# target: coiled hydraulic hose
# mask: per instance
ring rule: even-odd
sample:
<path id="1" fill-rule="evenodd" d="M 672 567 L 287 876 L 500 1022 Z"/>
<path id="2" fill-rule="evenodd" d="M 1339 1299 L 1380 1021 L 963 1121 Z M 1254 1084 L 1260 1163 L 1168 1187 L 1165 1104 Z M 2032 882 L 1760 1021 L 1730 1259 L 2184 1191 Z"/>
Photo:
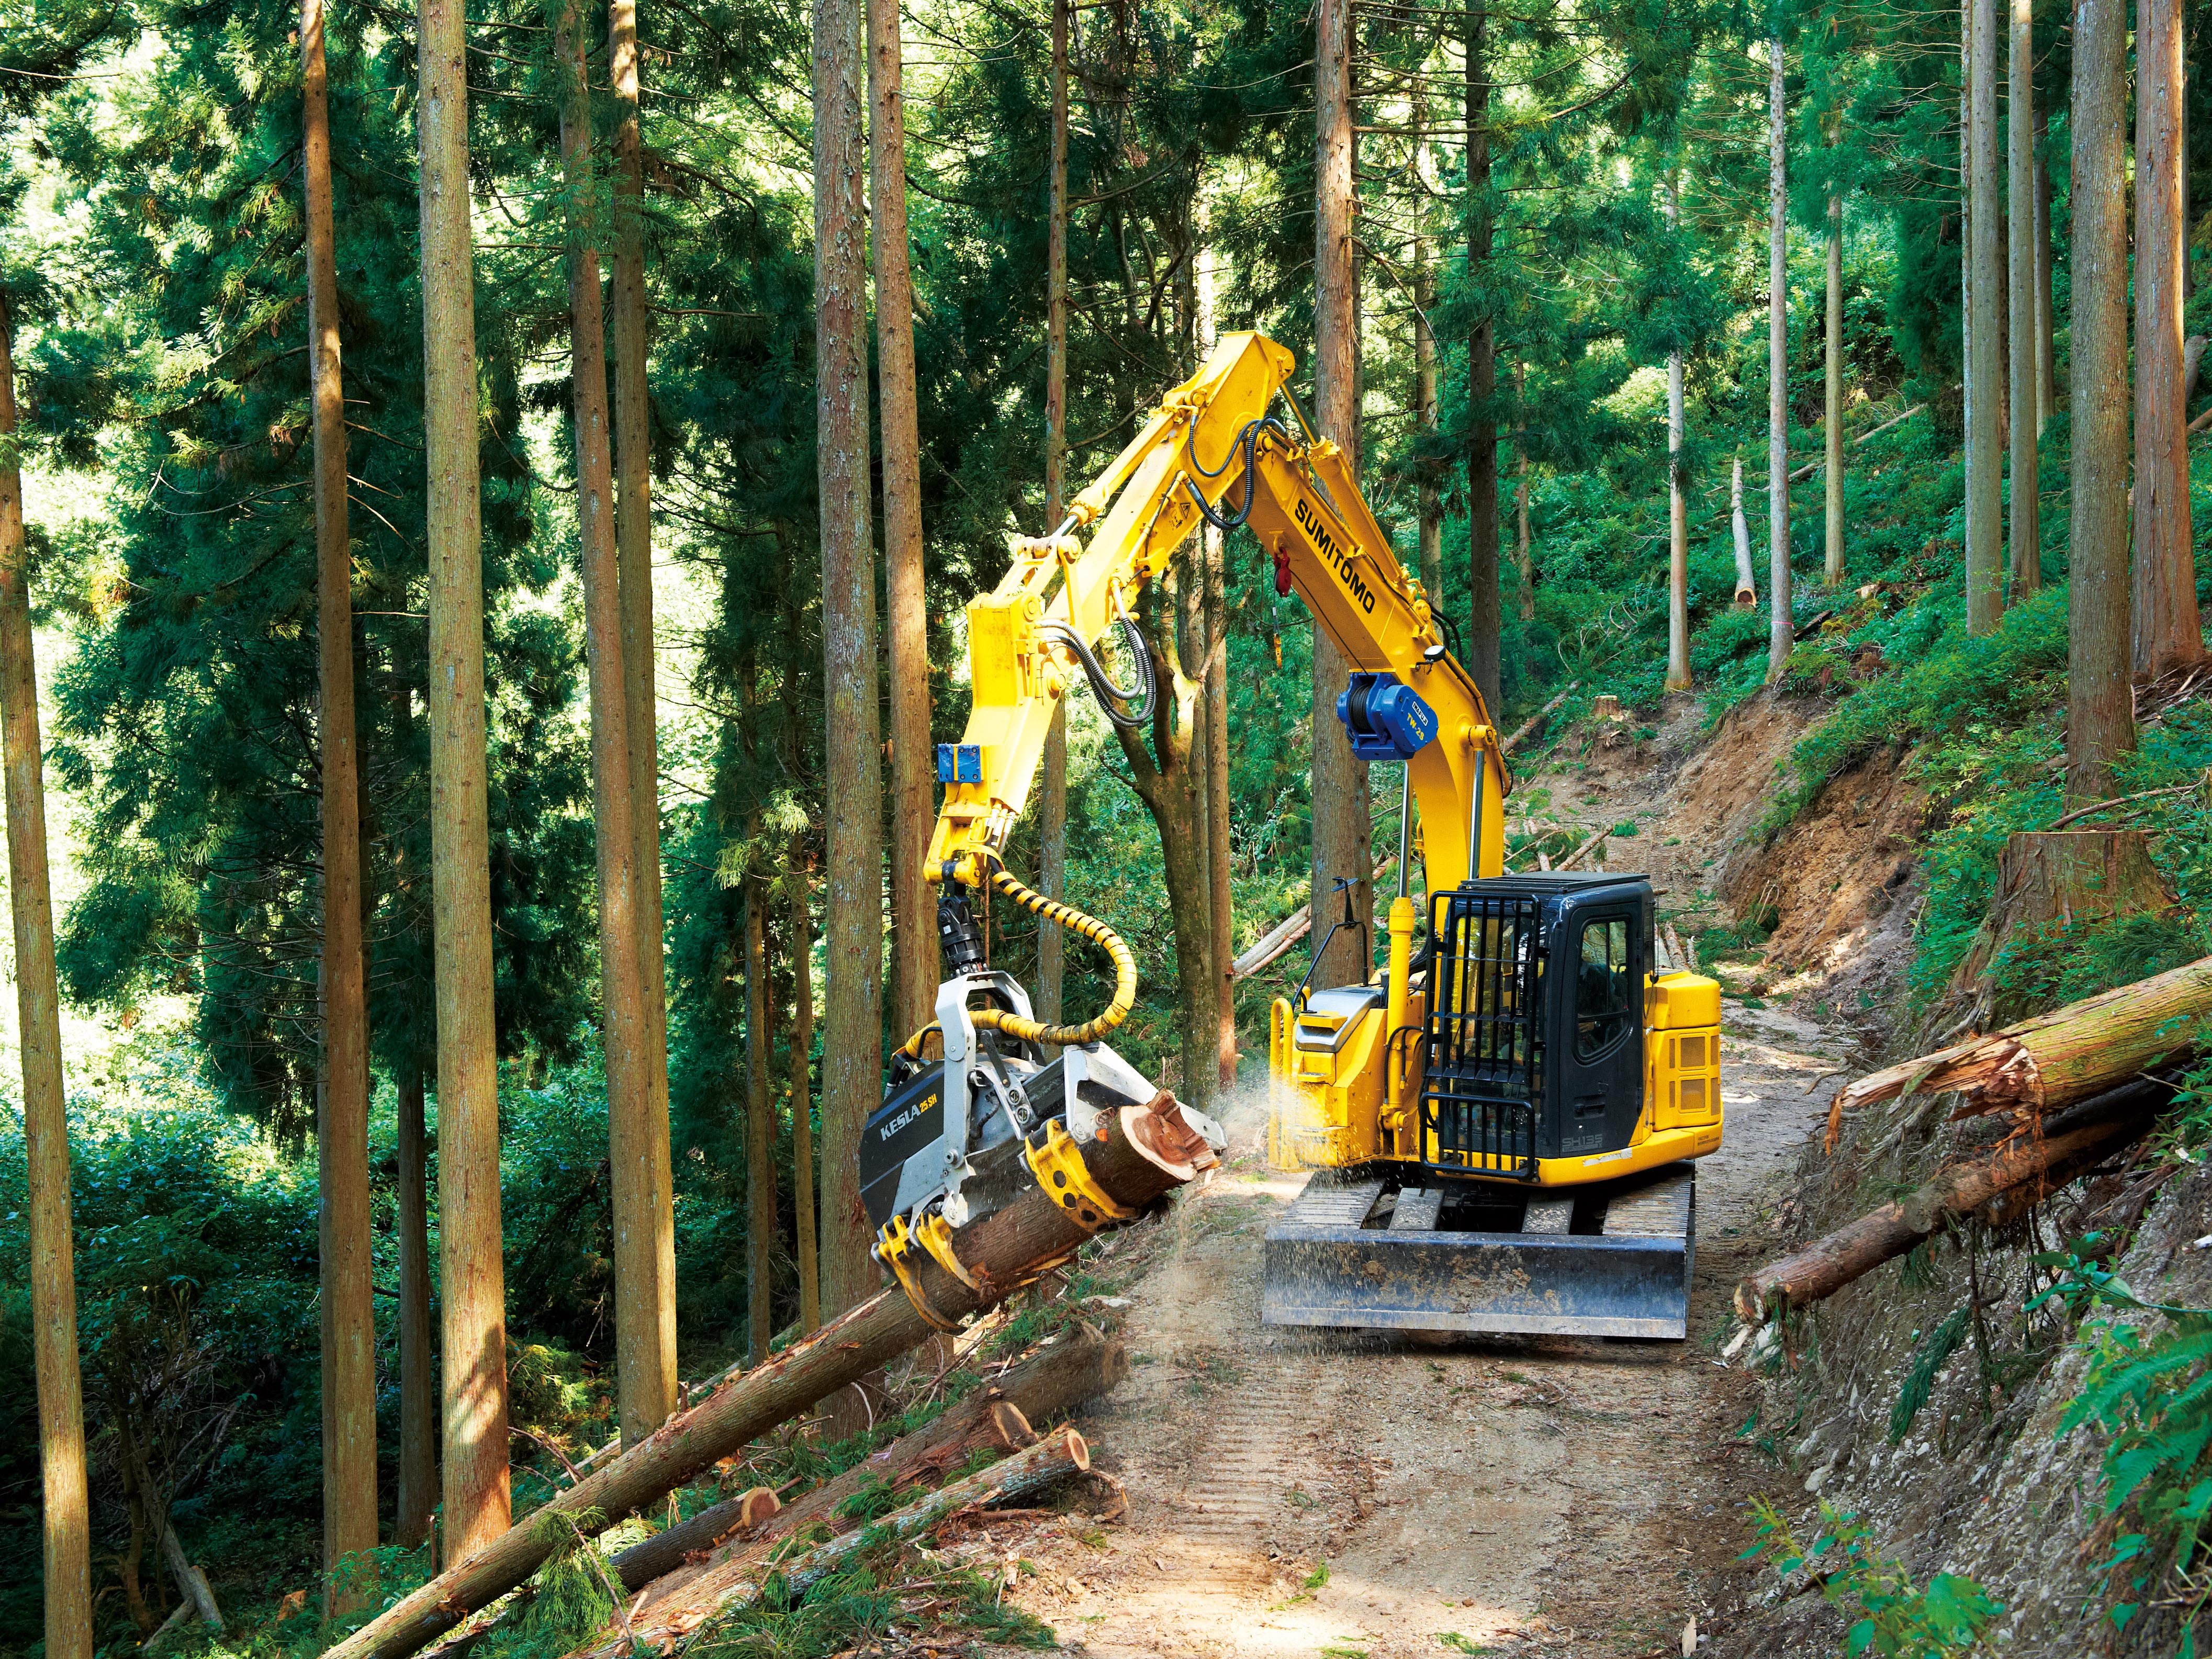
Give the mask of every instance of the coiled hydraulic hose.
<path id="1" fill-rule="evenodd" d="M 1107 924 L 1029 888 L 1000 866 L 991 871 L 993 887 L 1020 907 L 1098 945 L 1113 961 L 1115 975 L 1115 991 L 1108 1006 L 1097 1018 L 1079 1025 L 1051 1025 L 1000 1010 L 977 1010 L 970 1016 L 976 1025 L 992 1027 L 1021 1041 L 1061 1046 L 1078 1046 L 1095 1042 L 1120 1025 L 1133 1009 L 1137 985 L 1136 961 L 1127 945 Z"/>
<path id="2" fill-rule="evenodd" d="M 970 1018 L 975 1026 L 995 1029 L 1020 1041 L 1058 1046 L 1079 1046 L 1095 1042 L 1122 1024 L 1133 1008 L 1138 980 L 1134 956 L 1126 943 L 1107 924 L 1033 890 L 1000 866 L 991 869 L 992 885 L 1009 899 L 1042 918 L 1097 945 L 1113 961 L 1115 975 L 1115 991 L 1108 1006 L 1092 1020 L 1079 1025 L 1049 1024 L 998 1009 L 972 1010 Z M 914 1033 L 894 1054 L 894 1057 L 919 1064 L 925 1038 L 939 1026 L 934 1021 Z"/>

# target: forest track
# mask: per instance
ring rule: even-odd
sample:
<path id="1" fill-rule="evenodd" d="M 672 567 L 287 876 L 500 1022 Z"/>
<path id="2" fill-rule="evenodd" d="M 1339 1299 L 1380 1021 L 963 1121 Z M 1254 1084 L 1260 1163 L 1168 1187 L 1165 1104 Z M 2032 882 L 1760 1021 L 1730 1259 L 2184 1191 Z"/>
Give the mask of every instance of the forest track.
<path id="1" fill-rule="evenodd" d="M 1067 1528 L 1024 1547 L 1037 1570 L 1017 1595 L 1073 1650 L 1113 1658 L 1225 1659 L 1293 1655 L 1387 1659 L 1456 1652 L 1679 1655 L 1685 1624 L 1705 1613 L 1747 1540 L 1741 1506 L 1773 1466 L 1735 1432 L 1745 1419 L 1744 1375 L 1721 1363 L 1734 1280 L 1763 1257 L 1796 1157 L 1841 1079 L 1848 1041 L 1788 1012 L 1730 1000 L 1724 1019 L 1724 1148 L 1699 1164 L 1697 1267 L 1689 1340 L 1678 1344 L 1588 1339 L 1424 1338 L 1264 1328 L 1258 1318 L 1262 1235 L 1304 1181 L 1264 1167 L 1264 1085 L 1248 1085 L 1224 1114 L 1232 1139 L 1228 1161 L 1206 1189 L 1186 1194 L 1165 1226 L 1115 1241 L 1137 1277 L 1122 1314 L 1133 1372 L 1081 1423 L 1131 1498 L 1125 1524 L 1100 1533 Z M 1666 813 L 1672 768 L 1631 786 L 1620 780 L 1588 803 L 1590 818 Z M 1707 866 L 1689 861 L 1711 843 L 1683 835 L 1679 865 L 1652 871 L 1681 909 Z M 1636 850 L 1660 852 L 1656 832 Z"/>

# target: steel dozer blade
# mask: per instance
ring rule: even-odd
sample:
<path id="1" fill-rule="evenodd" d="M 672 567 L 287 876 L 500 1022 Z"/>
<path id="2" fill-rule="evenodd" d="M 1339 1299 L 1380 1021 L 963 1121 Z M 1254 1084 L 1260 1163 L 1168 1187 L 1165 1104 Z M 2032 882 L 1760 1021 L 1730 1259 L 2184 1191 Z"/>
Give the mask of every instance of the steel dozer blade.
<path id="1" fill-rule="evenodd" d="M 1694 1239 L 1694 1169 L 1680 1163 L 1626 1181 L 1572 1189 L 1522 1188 L 1470 1181 L 1402 1189 L 1370 1170 L 1320 1173 L 1266 1236 L 1262 1322 L 1276 1325 L 1465 1333 L 1589 1335 L 1680 1340 L 1686 1336 Z"/>

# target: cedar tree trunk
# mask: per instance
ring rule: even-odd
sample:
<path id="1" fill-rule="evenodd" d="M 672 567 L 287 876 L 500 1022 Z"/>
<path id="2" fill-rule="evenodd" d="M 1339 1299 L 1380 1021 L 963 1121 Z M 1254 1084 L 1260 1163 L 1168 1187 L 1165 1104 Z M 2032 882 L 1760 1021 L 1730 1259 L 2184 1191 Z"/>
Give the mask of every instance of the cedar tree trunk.
<path id="1" fill-rule="evenodd" d="M 574 438 L 588 667 L 613 1228 L 618 1410 L 625 1444 L 650 1434 L 675 1407 L 675 1376 L 665 1365 L 660 1317 L 667 1298 L 659 1278 L 665 1241 L 672 1255 L 672 1204 L 666 1171 L 666 1120 L 655 1123 L 645 1026 L 627 694 L 614 506 L 598 228 L 591 220 L 590 116 L 578 0 L 567 0 L 556 27 L 556 49 L 561 85 L 560 139 L 567 193 Z"/>
<path id="2" fill-rule="evenodd" d="M 812 935 L 810 908 L 811 854 L 802 836 L 793 836 L 789 863 L 791 887 L 790 933 L 793 987 L 792 1030 L 788 1060 L 790 1107 L 793 1127 L 795 1225 L 803 1333 L 810 1334 L 822 1324 L 816 1196 L 817 1187 L 812 1121 L 811 1050 L 813 1042 Z"/>
<path id="3" fill-rule="evenodd" d="M 874 565 L 870 526 L 866 238 L 866 155 L 860 125 L 863 98 L 859 0 L 813 0 L 811 39 L 818 493 L 823 608 L 827 846 L 823 1136 L 822 1285 L 825 1312 L 840 1314 L 872 1293 L 879 1281 L 854 1164 L 864 1121 L 881 1098 L 883 1065 L 881 959 L 884 928 L 883 803 L 879 742 Z"/>
<path id="4" fill-rule="evenodd" d="M 510 1517 L 505 1338 L 487 810 L 483 602 L 465 15 L 459 0 L 419 0 L 417 125 L 420 144 L 428 560 L 428 691 L 438 1082 L 443 1449 L 443 1560 L 458 1560 L 507 1530 Z"/>
<path id="5" fill-rule="evenodd" d="M 27 1151 L 33 1340 L 39 1419 L 46 1653 L 52 1659 L 90 1659 L 93 1649 L 89 1577 L 88 1503 L 73 1265 L 70 1167 L 44 807 L 41 749 L 20 471 L 10 307 L 0 289 L 0 765 L 4 765 L 6 823 Z"/>
<path id="6" fill-rule="evenodd" d="M 666 1000 L 658 775 L 657 699 L 651 540 L 650 416 L 642 215 L 642 165 L 639 118 L 639 61 L 635 0 L 610 0 L 608 10 L 610 79 L 617 109 L 612 145 L 611 311 L 615 509 L 626 710 L 629 744 L 638 942 L 654 1180 L 672 1193 L 668 1122 Z M 677 1377 L 673 1227 L 659 1231 L 655 1280 L 661 1299 L 656 1319 L 664 1375 Z"/>
<path id="7" fill-rule="evenodd" d="M 1768 424 L 1770 637 L 1769 683 L 1779 681 L 1794 642 L 1790 537 L 1789 460 L 1786 122 L 1784 47 L 1779 37 L 1770 40 L 1769 104 L 1770 233 L 1769 367 L 1770 389 Z"/>
<path id="8" fill-rule="evenodd" d="M 1969 244 L 1972 268 L 1966 347 L 1972 396 L 1967 410 L 1972 434 L 1967 457 L 1966 507 L 1967 626 L 1970 635 L 1988 634 L 1997 626 L 2003 607 L 2002 499 L 2003 441 L 1999 430 L 2004 389 L 2000 313 L 2002 186 L 1996 139 L 1996 64 L 1995 0 L 1966 0 L 1971 15 Z"/>
<path id="9" fill-rule="evenodd" d="M 2036 240 L 2038 228 L 2037 189 L 2033 96 L 2033 0 L 2009 0 L 2008 145 L 2008 296 L 2011 490 L 2008 533 L 2011 602 L 2017 604 L 2040 588 L 2038 441 L 2041 428 L 2039 300 Z"/>
<path id="10" fill-rule="evenodd" d="M 396 1080 L 398 1275 L 398 1279 L 399 1433 L 394 1541 L 404 1548 L 414 1548 L 429 1535 L 438 1500 L 436 1445 L 436 1359 L 432 1332 L 431 1286 L 428 1246 L 427 1156 L 424 1083 L 421 1068 L 411 1057 L 402 1061 Z"/>
<path id="11" fill-rule="evenodd" d="M 321 1095 L 317 1112 L 324 1542 L 326 1607 L 334 1613 L 351 1611 L 366 1583 L 344 1597 L 332 1597 L 330 1575 L 341 1559 L 378 1546 L 375 1339 L 370 1258 L 371 1227 L 368 1138 L 368 1079 L 346 447 L 337 291 L 323 0 L 302 0 L 300 30 L 303 80 L 301 164 L 305 182 L 308 332 L 318 579 L 319 702 L 323 870 L 322 943 L 319 983 L 323 1028 Z"/>
<path id="12" fill-rule="evenodd" d="M 2136 118 L 2135 155 L 2135 416 L 2134 553 L 2132 569 L 2132 666 L 2135 678 L 2147 680 L 2204 659 L 2193 558 L 2184 348 L 2186 159 L 2183 141 L 2185 80 L 2183 0 L 2138 0 L 2136 37 Z"/>
<path id="13" fill-rule="evenodd" d="M 1824 399 L 1824 498 L 1825 507 L 1824 581 L 1831 589 L 1844 583 L 1845 562 L 1843 390 L 1844 340 L 1842 264 L 1843 247 L 1842 196 L 1832 191 L 1828 198 L 1826 283 L 1826 322 Z"/>
<path id="14" fill-rule="evenodd" d="M 2126 398 L 2128 357 L 2128 227 L 2125 216 L 2127 9 L 2123 0 L 2077 0 L 2075 7 L 2072 112 L 2071 507 L 2069 530 L 2069 654 L 2068 684 L 2068 796 L 2084 805 L 2109 796 L 2115 760 L 2135 747 L 2130 665 L 2128 522 L 2129 453 Z"/>
<path id="15" fill-rule="evenodd" d="M 866 0 L 872 226 L 881 419 L 890 766 L 890 861 L 893 1024 L 901 1039 L 932 1020 L 940 969 L 932 890 L 923 872 L 933 820 L 930 702 L 921 505 L 917 393 L 907 208 L 900 0 Z"/>
<path id="16" fill-rule="evenodd" d="M 1315 422 L 1322 438 L 1337 443 L 1356 471 L 1361 440 L 1358 396 L 1357 270 L 1352 234 L 1354 153 L 1350 0 L 1322 0 L 1317 15 L 1316 102 L 1316 231 L 1315 295 Z M 1364 920 L 1372 913 L 1367 769 L 1353 757 L 1334 708 L 1347 680 L 1348 665 L 1323 629 L 1315 627 L 1311 665 L 1311 901 L 1316 917 L 1339 914 L 1330 897 L 1337 878 L 1354 881 L 1354 914 Z M 1339 932 L 1313 975 L 1316 987 L 1364 981 L 1369 969 L 1360 960 L 1358 928 Z M 1494 600 L 1495 537 L 1491 558 Z"/>

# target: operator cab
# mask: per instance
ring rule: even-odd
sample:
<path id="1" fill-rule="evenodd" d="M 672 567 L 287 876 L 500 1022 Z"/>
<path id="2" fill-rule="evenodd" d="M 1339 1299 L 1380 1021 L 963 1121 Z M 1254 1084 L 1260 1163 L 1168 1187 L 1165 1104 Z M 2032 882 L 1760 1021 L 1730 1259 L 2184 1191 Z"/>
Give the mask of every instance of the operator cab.
<path id="1" fill-rule="evenodd" d="M 1653 891 L 1641 875 L 1544 873 L 1487 878 L 1431 896 L 1419 1161 L 1439 1172 L 1534 1179 L 1537 1161 L 1609 1152 L 1628 1146 L 1644 1110 L 1642 990 L 1653 960 Z"/>

